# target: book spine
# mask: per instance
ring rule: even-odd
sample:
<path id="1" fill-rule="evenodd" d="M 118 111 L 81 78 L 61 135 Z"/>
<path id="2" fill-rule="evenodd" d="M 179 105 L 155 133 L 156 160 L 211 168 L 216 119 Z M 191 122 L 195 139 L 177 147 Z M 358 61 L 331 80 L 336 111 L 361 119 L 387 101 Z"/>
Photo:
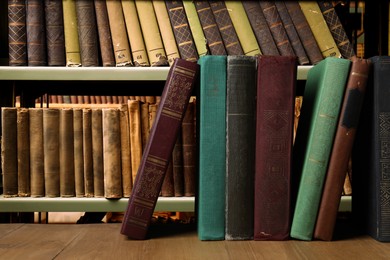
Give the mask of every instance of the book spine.
<path id="1" fill-rule="evenodd" d="M 133 60 L 135 66 L 150 66 L 148 55 L 146 49 L 143 35 L 141 29 L 140 20 L 138 19 L 138 15 L 136 7 L 134 0 L 122 0 L 121 2 L 124 16 L 131 49 Z"/>
<path id="2" fill-rule="evenodd" d="M 164 1 L 156 0 L 152 1 L 156 17 L 161 34 L 162 39 L 167 57 L 169 65 L 171 66 L 175 58 L 180 58 L 179 51 L 176 42 L 175 38 L 170 22 L 169 16 Z"/>
<path id="3" fill-rule="evenodd" d="M 161 103 L 157 112 L 155 122 L 151 130 L 150 139 L 146 148 L 139 168 L 132 195 L 129 199 L 129 203 L 124 216 L 121 233 L 133 239 L 146 239 L 148 228 L 155 206 L 174 146 L 184 113 L 187 106 L 194 87 L 198 72 L 198 64 L 181 59 L 176 59 L 170 70 L 161 98 Z M 167 145 L 161 145 L 162 141 Z M 181 95 L 177 95 L 179 91 Z"/>
<path id="4" fill-rule="evenodd" d="M 47 55 L 47 62 L 49 66 L 66 66 L 65 51 L 64 26 L 62 1 L 48 0 L 44 0 L 44 6 L 46 35 Z"/>
<path id="5" fill-rule="evenodd" d="M 102 110 L 98 108 L 94 108 L 91 112 L 92 137 L 92 143 L 93 165 L 93 177 L 94 193 L 94 197 L 104 197 L 104 175 L 103 168 L 104 170 L 103 151 L 103 141 L 102 118 Z"/>
<path id="6" fill-rule="evenodd" d="M 66 66 L 71 67 L 77 67 L 81 66 L 81 58 L 79 40 L 78 33 L 78 29 L 76 9 L 75 0 L 62 0 L 63 8 L 64 30 L 65 45 L 66 61 Z"/>
<path id="7" fill-rule="evenodd" d="M 1 126 L 2 130 L 1 154 L 2 158 L 2 171 L 3 189 L 3 193 L 5 198 L 10 197 L 18 197 L 18 157 L 17 150 L 18 146 L 17 141 L 17 108 L 2 107 L 1 110 L 2 113 L 1 118 L 2 122 Z"/>
<path id="8" fill-rule="evenodd" d="M 130 128 L 130 141 L 131 155 L 132 175 L 133 183 L 134 183 L 142 158 L 143 151 L 142 144 L 141 120 L 140 107 L 140 101 L 136 100 L 129 100 L 128 103 L 129 118 Z"/>
<path id="9" fill-rule="evenodd" d="M 109 24 L 107 8 L 105 0 L 94 0 L 94 5 L 95 9 L 96 19 L 98 34 L 99 39 L 100 53 L 103 67 L 110 67 L 115 66 L 115 60 L 113 51 L 112 40 Z"/>
<path id="10" fill-rule="evenodd" d="M 47 66 L 46 51 L 46 44 L 45 25 L 44 8 L 43 1 L 37 0 L 26 0 L 26 20 L 27 42 L 27 56 L 28 66 Z"/>
<path id="11" fill-rule="evenodd" d="M 27 197 L 31 195 L 30 188 L 30 151 L 29 142 L 29 115 L 28 108 L 18 108 L 17 111 L 17 159 L 18 165 L 17 163 L 18 179 L 18 197 Z"/>
<path id="12" fill-rule="evenodd" d="M 227 63 L 226 126 L 226 193 L 225 240 L 246 240 L 253 239 L 254 229 L 254 207 L 254 180 L 255 166 L 254 162 L 255 146 L 253 141 L 256 137 L 255 113 L 256 109 L 255 103 L 256 97 L 256 58 L 251 56 L 227 56 Z"/>
<path id="13" fill-rule="evenodd" d="M 259 3 L 254 1 L 242 1 L 243 6 L 252 28 L 262 53 L 265 55 L 279 55 L 278 49 L 275 43 L 262 10 Z"/>
<path id="14" fill-rule="evenodd" d="M 84 67 L 99 66 L 98 51 L 98 44 L 97 27 L 95 14 L 94 5 L 93 1 L 87 0 L 78 0 L 75 2 L 77 19 L 79 41 L 81 61 L 82 66 Z"/>
<path id="15" fill-rule="evenodd" d="M 142 150 L 144 150 L 149 139 L 150 130 L 151 126 L 149 124 L 149 103 L 146 103 L 143 102 L 141 103 L 140 104 L 141 125 L 141 129 L 142 145 Z"/>
<path id="16" fill-rule="evenodd" d="M 83 110 L 80 108 L 73 108 L 73 124 L 74 146 L 74 167 L 75 189 L 75 193 L 76 197 L 85 197 L 84 169 L 84 159 L 83 136 Z"/>
<path id="17" fill-rule="evenodd" d="M 183 132 L 179 131 L 179 134 L 175 144 L 172 156 L 173 179 L 174 187 L 174 196 L 177 197 L 184 196 L 184 179 L 183 158 L 183 150 L 182 137 L 182 133 Z M 183 119 L 183 124 L 186 117 L 185 115 Z M 187 109 L 187 111 L 189 107 L 188 105 Z"/>
<path id="18" fill-rule="evenodd" d="M 211 55 L 227 55 L 223 41 L 212 11 L 208 1 L 194 1 L 196 9 L 205 37 L 206 37 L 207 45 Z"/>
<path id="19" fill-rule="evenodd" d="M 291 224 L 291 185 L 292 163 L 293 131 L 293 125 L 295 102 L 295 95 L 297 71 L 297 58 L 294 56 L 289 57 L 285 56 L 262 56 L 258 58 L 257 91 L 256 136 L 255 180 L 254 213 L 254 240 L 285 240 L 289 238 Z"/>
<path id="20" fill-rule="evenodd" d="M 234 27 L 237 34 L 245 55 L 254 56 L 262 54 L 251 26 L 242 3 L 241 1 L 226 1 L 225 4 L 227 8 Z"/>
<path id="21" fill-rule="evenodd" d="M 44 167 L 45 189 L 45 193 L 47 197 L 60 197 L 60 176 L 59 167 L 60 163 L 59 156 L 59 109 L 52 109 L 48 108 L 43 110 L 43 136 L 44 160 Z"/>
<path id="22" fill-rule="evenodd" d="M 198 55 L 192 34 L 189 25 L 182 2 L 180 1 L 176 1 L 166 0 L 165 2 L 166 6 L 170 19 L 171 24 L 175 37 L 178 47 L 181 58 L 189 61 L 196 62 L 198 59 Z"/>
<path id="23" fill-rule="evenodd" d="M 123 197 L 130 197 L 132 189 L 132 168 L 131 161 L 130 138 L 130 128 L 128 108 L 127 102 L 120 105 L 120 129 L 121 151 L 121 157 L 122 179 L 122 187 Z"/>
<path id="24" fill-rule="evenodd" d="M 225 185 L 226 163 L 226 68 L 226 56 L 207 55 L 200 57 L 198 62 L 200 65 L 200 91 L 199 95 L 201 100 L 199 111 L 200 118 L 199 127 L 199 180 L 198 203 L 198 238 L 201 240 L 223 240 L 225 237 Z"/>
<path id="25" fill-rule="evenodd" d="M 161 188 L 161 196 L 166 197 L 173 197 L 174 195 L 174 182 L 173 169 L 173 165 L 172 160 L 169 160 L 169 161 L 163 182 Z"/>
<path id="26" fill-rule="evenodd" d="M 317 218 L 314 234 L 314 238 L 330 241 L 333 237 L 333 233 L 339 208 L 340 200 L 342 194 L 352 150 L 364 97 L 367 82 L 371 66 L 371 61 L 364 59 L 359 59 L 355 57 L 352 60 L 351 68 L 339 118 L 328 167 Z"/>
<path id="27" fill-rule="evenodd" d="M 195 102 L 190 102 L 188 106 L 183 120 L 182 127 L 182 157 L 184 184 L 184 196 L 195 196 L 197 176 L 196 172 L 197 150 L 195 129 L 194 122 L 194 118 L 196 115 L 195 106 Z"/>
<path id="28" fill-rule="evenodd" d="M 94 176 L 93 165 L 94 157 L 93 159 L 92 138 L 92 110 L 89 108 L 83 108 L 82 114 L 83 118 L 83 144 L 84 174 L 85 196 L 88 197 L 94 197 Z"/>
<path id="29" fill-rule="evenodd" d="M 26 6 L 24 0 L 8 0 L 8 36 L 9 58 L 9 66 L 27 66 L 27 44 L 26 21 Z"/>

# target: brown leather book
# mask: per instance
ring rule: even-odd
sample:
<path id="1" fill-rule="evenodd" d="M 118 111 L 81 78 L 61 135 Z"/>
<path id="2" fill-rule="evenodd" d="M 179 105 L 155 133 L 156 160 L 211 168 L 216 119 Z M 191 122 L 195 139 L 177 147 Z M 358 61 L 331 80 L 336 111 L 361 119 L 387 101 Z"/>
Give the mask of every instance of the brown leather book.
<path id="1" fill-rule="evenodd" d="M 173 180 L 174 188 L 174 196 L 177 197 L 184 196 L 184 182 L 183 161 L 183 152 L 182 139 L 182 135 L 181 131 L 179 131 L 179 135 L 177 139 L 173 150 L 172 157 Z M 184 122 L 184 117 L 183 120 Z"/>
<path id="2" fill-rule="evenodd" d="M 368 78 L 371 67 L 371 61 L 364 59 L 360 59 L 353 57 L 349 76 L 344 97 L 343 103 L 330 157 L 323 190 L 314 233 L 315 238 L 328 241 L 332 240 L 337 215 L 346 175 L 358 124 Z"/>
<path id="3" fill-rule="evenodd" d="M 141 115 L 140 100 L 129 100 L 128 103 L 129 118 L 130 128 L 130 141 L 131 155 L 132 175 L 133 185 L 136 178 L 137 172 L 142 158 L 143 149 L 142 144 Z"/>
<path id="4" fill-rule="evenodd" d="M 142 145 L 142 151 L 145 148 L 149 138 L 150 129 L 151 127 L 149 124 L 149 103 L 145 103 L 143 102 L 141 103 L 140 104 L 141 122 L 141 127 Z"/>
<path id="5" fill-rule="evenodd" d="M 279 51 L 276 45 L 263 13 L 262 9 L 257 1 L 251 1 L 247 0 L 242 2 L 243 6 L 247 15 L 259 45 L 260 45 L 261 51 L 264 55 L 279 55 Z"/>
<path id="6" fill-rule="evenodd" d="M 45 189 L 45 195 L 48 197 L 60 197 L 60 176 L 59 167 L 60 163 L 59 152 L 59 109 L 54 109 L 48 108 L 43 110 L 43 136 L 44 160 L 44 167 Z"/>
<path id="7" fill-rule="evenodd" d="M 180 1 L 175 1 L 167 0 L 165 2 L 168 12 L 175 37 L 178 47 L 181 58 L 190 61 L 195 62 L 198 60 L 198 56 L 195 44 L 193 38 L 182 2 Z"/>
<path id="8" fill-rule="evenodd" d="M 122 198 L 122 191 L 121 158 L 121 151 L 120 146 L 121 142 L 120 129 L 120 123 L 119 110 L 116 108 L 103 108 L 102 111 L 103 139 L 103 149 L 104 171 L 104 194 L 105 198 Z"/>
<path id="9" fill-rule="evenodd" d="M 98 33 L 100 52 L 103 67 L 108 67 L 115 66 L 115 60 L 113 50 L 111 34 L 110 30 L 107 10 L 106 1 L 104 0 L 94 0 L 94 5 L 95 9 L 96 19 Z"/>
<path id="10" fill-rule="evenodd" d="M 45 14 L 46 41 L 47 51 L 47 62 L 49 66 L 66 66 L 65 53 L 65 47 L 64 30 L 63 15 L 62 2 L 54 0 L 44 0 Z"/>
<path id="11" fill-rule="evenodd" d="M 85 197 L 84 171 L 84 160 L 83 137 L 83 110 L 80 108 L 73 108 L 73 117 L 74 149 L 74 166 L 75 188 L 75 193 L 76 197 Z"/>
<path id="12" fill-rule="evenodd" d="M 228 55 L 244 55 L 244 53 L 240 43 L 236 32 L 230 17 L 224 1 L 209 1 L 212 12 L 214 14 L 215 20 L 219 29 L 223 42 Z"/>
<path id="13" fill-rule="evenodd" d="M 26 22 L 26 9 L 25 0 L 8 0 L 8 36 L 9 58 L 9 66 L 27 66 L 27 45 Z"/>
<path id="14" fill-rule="evenodd" d="M 77 21 L 79 40 L 81 60 L 82 67 L 99 66 L 98 51 L 98 44 L 97 27 L 95 14 L 94 5 L 93 1 L 87 0 L 78 0 L 75 2 L 76 6 Z"/>
<path id="15" fill-rule="evenodd" d="M 194 1 L 196 10 L 198 14 L 199 18 L 204 34 L 206 38 L 207 46 L 211 55 L 227 55 L 225 48 L 225 46 L 214 16 L 208 1 Z"/>
<path id="16" fill-rule="evenodd" d="M 28 108 L 18 108 L 17 111 L 17 161 L 18 163 L 17 168 L 18 174 L 17 172 L 18 180 L 18 197 L 26 197 L 31 195 L 30 190 L 30 169 L 29 171 L 30 163 L 30 149 L 29 145 L 29 115 Z"/>
<path id="17" fill-rule="evenodd" d="M 131 161 L 130 138 L 130 128 L 128 108 L 127 102 L 120 105 L 120 128 L 121 150 L 121 157 L 122 179 L 122 191 L 123 197 L 128 197 L 131 195 L 132 187 L 132 168 Z"/>
<path id="18" fill-rule="evenodd" d="M 129 199 L 129 203 L 125 213 L 121 229 L 121 233 L 129 238 L 136 239 L 144 239 L 146 238 L 151 219 L 161 188 L 182 121 L 187 106 L 198 76 L 199 65 L 193 62 L 187 61 L 183 59 L 176 59 L 170 68 L 162 94 L 161 101 L 156 116 L 155 122 L 151 130 L 149 142 L 143 155 L 142 159 L 134 186 L 132 195 Z"/>
<path id="19" fill-rule="evenodd" d="M 175 195 L 174 186 L 173 164 L 172 160 L 170 160 L 165 174 L 161 188 L 161 196 L 166 197 L 172 197 Z"/>
<path id="20" fill-rule="evenodd" d="M 103 155 L 103 142 L 102 119 L 102 110 L 99 108 L 94 108 L 91 113 L 92 119 L 91 117 L 92 133 L 92 143 L 93 165 L 93 177 L 94 193 L 94 197 L 104 197 L 104 174 L 103 170 L 104 166 Z"/>
<path id="21" fill-rule="evenodd" d="M 89 108 L 83 108 L 83 144 L 84 174 L 85 196 L 88 197 L 94 197 L 94 176 L 93 165 L 94 157 L 93 159 L 92 138 L 92 110 Z"/>
<path id="22" fill-rule="evenodd" d="M 292 161 L 293 133 L 293 126 L 295 102 L 295 95 L 297 71 L 297 61 L 296 57 L 286 56 L 260 56 L 258 59 L 258 68 L 256 132 L 255 184 L 254 209 L 254 240 L 285 240 L 289 238 L 291 223 L 291 183 Z"/>
<path id="23" fill-rule="evenodd" d="M 304 14 L 303 13 L 298 2 L 299 1 L 285 1 L 285 4 L 288 11 L 295 27 L 302 43 L 311 64 L 316 64 L 323 59 L 323 57 L 315 39 L 313 34 Z"/>
<path id="24" fill-rule="evenodd" d="M 183 119 L 182 128 L 182 136 L 183 164 L 184 186 L 184 196 L 195 196 L 196 184 L 196 154 L 197 150 L 196 145 L 196 139 L 194 123 L 195 111 L 195 102 L 190 102 L 187 108 L 185 115 Z"/>
<path id="25" fill-rule="evenodd" d="M 27 0 L 26 3 L 26 20 L 27 42 L 27 56 L 28 66 L 43 66 L 47 65 L 46 52 L 46 46 L 45 23 L 45 19 L 44 6 L 43 1 L 39 0 Z"/>

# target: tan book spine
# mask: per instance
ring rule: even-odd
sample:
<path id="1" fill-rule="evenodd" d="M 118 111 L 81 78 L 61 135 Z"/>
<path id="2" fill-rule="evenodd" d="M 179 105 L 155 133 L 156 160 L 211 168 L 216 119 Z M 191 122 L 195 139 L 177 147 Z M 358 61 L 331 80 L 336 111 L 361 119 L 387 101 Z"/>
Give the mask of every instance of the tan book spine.
<path id="1" fill-rule="evenodd" d="M 156 17 L 160 31 L 165 50 L 169 65 L 172 65 L 175 58 L 180 58 L 179 51 L 176 42 L 172 28 L 170 22 L 169 16 L 164 1 L 156 0 L 152 1 L 155 12 Z"/>
<path id="2" fill-rule="evenodd" d="M 109 23 L 113 45 L 115 61 L 116 62 L 116 66 L 120 67 L 125 66 L 133 66 L 131 53 L 127 35 L 125 22 L 123 14 L 121 2 L 119 1 L 106 1 L 107 10 L 109 19 Z"/>
<path id="3" fill-rule="evenodd" d="M 150 130 L 153 126 L 154 120 L 155 120 L 156 114 L 158 108 L 158 104 L 156 103 L 154 104 L 150 104 L 149 107 L 149 124 Z"/>
<path id="4" fill-rule="evenodd" d="M 125 19 L 126 27 L 130 44 L 133 61 L 135 66 L 150 66 L 150 65 L 145 45 L 140 24 L 138 17 L 137 11 L 134 0 L 121 0 L 124 17 Z"/>
<path id="5" fill-rule="evenodd" d="M 43 132 L 44 158 L 44 166 L 45 188 L 45 193 L 47 197 L 60 197 L 60 176 L 59 167 L 60 163 L 59 156 L 59 109 L 54 109 L 48 108 L 43 110 Z"/>
<path id="6" fill-rule="evenodd" d="M 145 0 L 143 1 L 135 1 L 136 6 L 139 20 L 144 38 L 147 51 L 149 59 L 151 66 L 167 66 L 168 62 L 160 32 L 156 16 L 154 10 L 153 4 L 151 0 Z"/>
<path id="7" fill-rule="evenodd" d="M 79 41 L 77 20 L 75 0 L 62 0 L 63 6 L 64 31 L 65 44 L 66 66 L 73 67 L 77 67 L 81 66 L 81 58 Z"/>
<path id="8" fill-rule="evenodd" d="M 120 147 L 121 143 L 120 134 L 120 127 L 119 110 L 114 108 L 106 108 L 102 110 L 103 139 L 103 149 L 104 171 L 104 194 L 105 198 L 122 198 L 122 189 L 121 162 L 121 151 Z"/>
<path id="9" fill-rule="evenodd" d="M 2 138 L 1 147 L 2 165 L 3 191 L 4 197 L 18 197 L 18 165 L 17 158 L 18 160 L 17 150 L 18 146 L 17 141 L 17 108 L 5 107 L 1 108 L 2 113 L 1 117 L 2 123 L 1 125 L 2 129 Z"/>
<path id="10" fill-rule="evenodd" d="M 26 197 L 31 195 L 30 188 L 30 169 L 29 171 L 30 163 L 30 151 L 29 142 L 29 115 L 28 108 L 18 108 L 17 111 L 17 168 L 18 174 L 17 172 L 18 178 L 18 197 Z"/>
<path id="11" fill-rule="evenodd" d="M 260 49 L 246 13 L 241 1 L 226 1 L 225 4 L 229 12 L 229 14 L 237 34 L 245 55 L 252 56 L 260 55 L 261 53 Z"/>
<path id="12" fill-rule="evenodd" d="M 102 110 L 98 108 L 94 108 L 91 113 L 92 119 L 91 118 L 92 132 L 92 142 L 93 164 L 93 173 L 94 195 L 96 197 L 104 197 L 104 175 L 103 170 L 104 166 L 103 155 L 103 142 L 102 119 Z"/>
<path id="13" fill-rule="evenodd" d="M 75 171 L 74 152 L 73 111 L 72 109 L 62 108 L 60 110 L 59 121 L 59 140 L 60 172 L 60 197 L 75 197 Z"/>
<path id="14" fill-rule="evenodd" d="M 321 52 L 323 57 L 334 57 L 341 58 L 342 56 L 332 35 L 328 26 L 316 1 L 299 1 L 299 4 L 313 33 L 315 39 Z"/>
<path id="15" fill-rule="evenodd" d="M 131 151 L 130 148 L 130 127 L 129 118 L 128 107 L 127 103 L 120 106 L 120 127 L 121 149 L 121 157 L 122 179 L 122 187 L 123 197 L 129 197 L 131 193 L 133 184 L 132 179 Z"/>
<path id="16" fill-rule="evenodd" d="M 29 123 L 30 145 L 30 165 L 31 197 L 41 197 L 45 196 L 44 165 L 44 158 L 43 135 L 43 108 L 29 108 Z"/>
<path id="17" fill-rule="evenodd" d="M 83 116 L 83 156 L 84 164 L 83 162 L 84 172 L 84 181 L 85 197 L 94 197 L 94 180 L 93 161 L 92 138 L 92 110 L 89 108 L 83 108 L 82 112 Z"/>
<path id="18" fill-rule="evenodd" d="M 76 197 L 85 197 L 84 174 L 84 160 L 83 137 L 83 110 L 80 108 L 73 108 L 73 120 L 74 142 L 74 163 L 75 193 Z"/>
<path id="19" fill-rule="evenodd" d="M 142 157 L 142 141 L 141 124 L 140 101 L 136 100 L 130 100 L 128 103 L 129 112 L 130 132 L 131 155 L 132 174 L 133 182 L 134 182 Z"/>
<path id="20" fill-rule="evenodd" d="M 142 143 L 143 151 L 149 139 L 150 126 L 149 123 L 149 104 L 147 103 L 141 103 L 141 127 Z"/>

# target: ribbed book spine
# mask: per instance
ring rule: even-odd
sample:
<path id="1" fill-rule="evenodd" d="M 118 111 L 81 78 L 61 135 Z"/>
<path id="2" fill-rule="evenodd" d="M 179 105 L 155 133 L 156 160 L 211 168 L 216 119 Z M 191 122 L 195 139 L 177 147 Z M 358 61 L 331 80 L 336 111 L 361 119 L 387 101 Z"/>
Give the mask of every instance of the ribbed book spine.
<path id="1" fill-rule="evenodd" d="M 26 21 L 26 6 L 24 0 L 8 0 L 8 35 L 9 57 L 9 66 L 27 66 L 27 44 Z"/>
<path id="2" fill-rule="evenodd" d="M 92 110 L 91 114 L 92 136 L 92 143 L 93 165 L 93 177 L 94 193 L 94 197 L 104 197 L 104 184 L 103 180 L 104 176 L 103 146 L 102 113 L 102 109 L 96 108 Z"/>
<path id="3" fill-rule="evenodd" d="M 130 132 L 129 116 L 127 103 L 125 103 L 120 105 L 120 129 L 121 151 L 121 157 L 122 179 L 122 189 L 123 197 L 128 197 L 131 195 L 132 187 L 132 177 L 131 173 L 132 169 L 131 161 L 130 138 L 129 130 Z"/>
<path id="4" fill-rule="evenodd" d="M 62 0 L 63 8 L 64 30 L 65 45 L 66 61 L 66 66 L 73 67 L 77 67 L 81 66 L 81 58 L 79 40 L 78 33 L 77 16 L 76 11 L 75 0 Z"/>
<path id="5" fill-rule="evenodd" d="M 18 197 L 27 197 L 31 195 L 30 188 L 30 151 L 29 142 L 29 115 L 28 108 L 18 108 L 17 111 L 17 159 L 18 163 L 17 168 L 18 174 Z"/>
<path id="6" fill-rule="evenodd" d="M 92 146 L 92 110 L 89 108 L 83 108 L 83 144 L 84 174 L 85 196 L 88 197 L 94 197 L 94 177 L 93 164 L 94 162 Z"/>
<path id="7" fill-rule="evenodd" d="M 75 185 L 75 193 L 76 197 L 85 197 L 84 169 L 84 160 L 83 137 L 83 110 L 80 108 L 73 108 L 73 118 L 74 150 L 74 163 Z"/>
<path id="8" fill-rule="evenodd" d="M 183 120 L 182 127 L 182 156 L 184 184 L 184 196 L 195 196 L 196 190 L 197 173 L 196 169 L 197 155 L 196 136 L 194 123 L 194 119 L 196 111 L 194 102 L 190 102 L 188 106 Z"/>
<path id="9" fill-rule="evenodd" d="M 141 119 L 140 108 L 140 100 L 128 100 L 128 104 L 130 131 L 130 145 L 131 153 L 130 151 L 131 156 L 132 174 L 133 184 L 136 177 L 139 166 L 141 162 L 143 150 L 142 145 Z"/>

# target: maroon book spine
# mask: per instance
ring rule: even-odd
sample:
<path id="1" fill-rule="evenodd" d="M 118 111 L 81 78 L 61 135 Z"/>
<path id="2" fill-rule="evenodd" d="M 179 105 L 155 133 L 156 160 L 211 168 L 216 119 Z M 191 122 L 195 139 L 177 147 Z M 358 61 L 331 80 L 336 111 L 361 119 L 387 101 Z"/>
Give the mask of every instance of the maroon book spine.
<path id="1" fill-rule="evenodd" d="M 151 219 L 171 157 L 172 153 L 189 100 L 196 82 L 199 69 L 199 65 L 193 62 L 187 61 L 183 59 L 176 59 L 170 69 L 161 98 L 160 104 L 156 114 L 156 118 L 150 133 L 149 140 L 145 149 L 133 188 L 133 191 L 128 204 L 121 227 L 121 233 L 132 239 L 145 239 Z"/>
<path id="2" fill-rule="evenodd" d="M 293 127 L 295 100 L 295 96 L 297 69 L 297 58 L 294 56 L 262 56 L 258 58 L 257 112 L 256 135 L 255 170 L 254 228 L 254 240 L 285 240 L 289 238 L 291 223 L 291 207 L 290 202 L 293 132 Z"/>

